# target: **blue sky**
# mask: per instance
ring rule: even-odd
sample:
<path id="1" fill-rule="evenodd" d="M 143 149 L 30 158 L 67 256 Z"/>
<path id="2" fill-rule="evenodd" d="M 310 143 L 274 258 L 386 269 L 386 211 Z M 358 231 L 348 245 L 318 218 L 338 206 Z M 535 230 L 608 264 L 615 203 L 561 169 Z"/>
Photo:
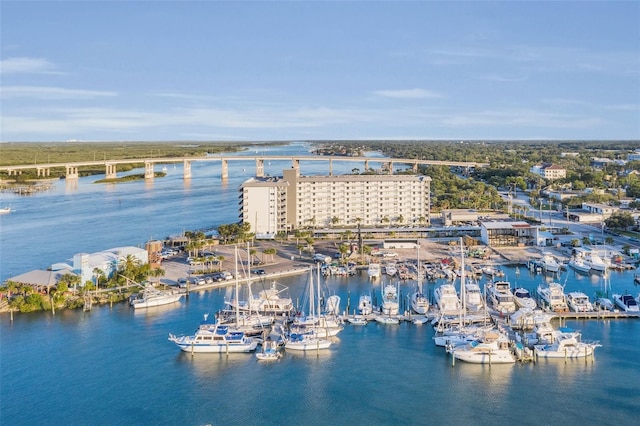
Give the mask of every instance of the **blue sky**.
<path id="1" fill-rule="evenodd" d="M 316 2 L 116 1 L 1 1 L 0 141 L 127 140 L 207 140 L 428 139 L 640 139 L 640 1 L 446 2 L 426 1 L 398 2 L 324 1 Z"/>

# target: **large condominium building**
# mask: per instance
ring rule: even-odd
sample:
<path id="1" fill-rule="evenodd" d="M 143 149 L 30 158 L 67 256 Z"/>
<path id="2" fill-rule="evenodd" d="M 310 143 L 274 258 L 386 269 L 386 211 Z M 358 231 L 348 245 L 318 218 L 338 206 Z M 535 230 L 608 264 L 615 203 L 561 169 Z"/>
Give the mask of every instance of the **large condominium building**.
<path id="1" fill-rule="evenodd" d="M 553 180 L 567 177 L 566 176 L 566 169 L 562 167 L 556 165 L 550 164 L 539 164 L 533 166 L 530 171 L 541 176 L 546 179 Z"/>
<path id="2" fill-rule="evenodd" d="M 428 225 L 430 221 L 430 178 L 426 176 L 408 175 L 350 175 L 328 176 L 299 176 L 299 169 L 294 168 L 284 171 L 282 177 L 251 178 L 242 184 L 241 221 L 251 224 L 251 232 L 270 235 L 282 231 L 312 227 L 321 228 L 347 226 L 385 226 L 393 224 L 417 224 Z"/>

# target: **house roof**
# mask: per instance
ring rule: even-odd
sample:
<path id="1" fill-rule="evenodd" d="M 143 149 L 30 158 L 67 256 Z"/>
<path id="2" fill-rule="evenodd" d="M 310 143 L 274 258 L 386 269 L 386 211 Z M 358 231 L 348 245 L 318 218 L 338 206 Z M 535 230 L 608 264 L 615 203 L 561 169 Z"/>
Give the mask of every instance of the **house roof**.
<path id="1" fill-rule="evenodd" d="M 57 271 L 45 270 L 35 270 L 9 278 L 7 281 L 11 281 L 26 285 L 48 287 L 56 286 L 59 279 L 67 273 L 74 274 L 74 272 L 68 269 L 55 270 Z"/>

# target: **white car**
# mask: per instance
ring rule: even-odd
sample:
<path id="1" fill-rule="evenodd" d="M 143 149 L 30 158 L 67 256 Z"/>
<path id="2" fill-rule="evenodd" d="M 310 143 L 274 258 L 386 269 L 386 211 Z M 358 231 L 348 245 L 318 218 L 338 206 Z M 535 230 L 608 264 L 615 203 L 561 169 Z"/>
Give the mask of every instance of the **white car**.
<path id="1" fill-rule="evenodd" d="M 313 256 L 313 260 L 317 262 L 331 263 L 331 257 L 323 254 L 318 253 Z"/>

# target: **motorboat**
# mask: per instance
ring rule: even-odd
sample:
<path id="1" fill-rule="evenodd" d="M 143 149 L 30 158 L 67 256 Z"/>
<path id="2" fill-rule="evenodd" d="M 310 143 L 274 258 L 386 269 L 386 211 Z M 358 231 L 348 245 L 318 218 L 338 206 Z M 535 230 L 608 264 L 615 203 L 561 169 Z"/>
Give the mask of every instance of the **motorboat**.
<path id="1" fill-rule="evenodd" d="M 174 303 L 180 300 L 185 293 L 180 291 L 170 290 L 161 290 L 157 289 L 150 284 L 146 284 L 143 289 L 144 290 L 130 299 L 130 304 L 134 309 L 154 307 Z"/>
<path id="2" fill-rule="evenodd" d="M 394 263 L 389 263 L 385 265 L 385 274 L 391 277 L 395 276 L 398 272 L 398 269 Z"/>
<path id="3" fill-rule="evenodd" d="M 425 316 L 419 316 L 411 319 L 411 322 L 416 325 L 420 325 L 424 324 L 430 320 Z"/>
<path id="4" fill-rule="evenodd" d="M 461 308 L 461 304 L 455 288 L 453 284 L 443 284 L 434 290 L 434 294 L 437 306 L 441 315 L 455 315 L 459 313 Z"/>
<path id="5" fill-rule="evenodd" d="M 496 331 L 490 331 L 484 333 L 478 338 L 463 346 L 458 346 L 451 349 L 452 356 L 456 359 L 467 363 L 484 364 L 512 364 L 517 361 L 510 347 L 510 342 L 507 336 L 503 333 Z"/>
<path id="6" fill-rule="evenodd" d="M 435 328 L 436 334 L 433 339 L 436 346 L 445 347 L 449 347 L 449 348 L 466 344 L 471 342 L 479 338 L 481 334 L 490 330 L 493 329 L 493 325 L 487 326 L 479 326 L 475 325 L 469 326 L 463 326 L 459 324 L 455 325 L 454 324 L 444 325 L 438 322 L 438 326 Z"/>
<path id="7" fill-rule="evenodd" d="M 368 315 L 372 313 L 373 311 L 372 299 L 370 295 L 366 294 L 362 294 L 359 298 L 358 306 L 358 310 L 360 314 L 364 315 Z"/>
<path id="8" fill-rule="evenodd" d="M 332 341 L 314 336 L 312 333 L 290 333 L 284 344 L 285 350 L 303 351 L 324 350 L 329 349 L 332 343 Z"/>
<path id="9" fill-rule="evenodd" d="M 236 306 L 241 311 L 249 311 L 264 314 L 281 316 L 282 315 L 288 315 L 292 313 L 294 308 L 292 299 L 287 295 L 288 287 L 281 285 L 276 282 L 272 282 L 271 286 L 260 290 L 256 296 L 251 296 L 245 301 L 236 299 L 224 302 L 235 310 Z"/>
<path id="10" fill-rule="evenodd" d="M 540 299 L 542 304 L 549 308 L 552 312 L 567 312 L 569 310 L 564 292 L 563 286 L 555 282 L 550 282 L 547 286 L 539 285 L 537 289 L 537 293 Z"/>
<path id="11" fill-rule="evenodd" d="M 594 307 L 600 309 L 598 310 L 613 311 L 615 307 L 615 306 L 611 299 L 604 297 L 599 297 L 594 303 Z"/>
<path id="12" fill-rule="evenodd" d="M 262 343 L 262 351 L 256 352 L 256 356 L 258 360 L 267 361 L 272 361 L 280 359 L 282 355 L 278 348 L 277 342 L 269 339 Z"/>
<path id="13" fill-rule="evenodd" d="M 3 207 L 5 208 L 0 208 L 0 214 L 7 214 L 11 212 L 11 207 Z"/>
<path id="14" fill-rule="evenodd" d="M 480 287 L 477 283 L 468 281 L 465 284 L 465 301 L 466 309 L 471 312 L 478 312 L 482 311 L 485 307 L 485 303 L 482 295 Z"/>
<path id="15" fill-rule="evenodd" d="M 602 346 L 596 342 L 584 342 L 580 341 L 580 333 L 575 331 L 561 331 L 555 338 L 552 344 L 546 344 L 534 345 L 534 352 L 537 357 L 550 358 L 582 358 L 590 356 L 594 353 L 596 347 Z"/>
<path id="16" fill-rule="evenodd" d="M 511 283 L 507 281 L 501 280 L 499 281 L 495 281 L 487 284 L 487 296 L 493 307 L 497 311 L 504 314 L 510 314 L 516 311 L 516 306 L 511 288 Z"/>
<path id="17" fill-rule="evenodd" d="M 398 292 L 397 286 L 390 283 L 385 285 L 382 293 L 382 302 L 381 309 L 384 316 L 398 315 L 399 311 L 399 307 Z"/>
<path id="18" fill-rule="evenodd" d="M 428 311 L 430 306 L 428 298 L 418 288 L 417 291 L 411 295 L 411 307 L 414 312 L 418 314 L 425 315 Z"/>
<path id="19" fill-rule="evenodd" d="M 379 323 L 388 325 L 399 324 L 399 319 L 395 316 L 394 316 L 379 315 L 375 317 L 375 321 Z"/>
<path id="20" fill-rule="evenodd" d="M 572 330 L 564 328 L 557 329 L 552 326 L 551 321 L 555 316 L 554 314 L 539 312 L 541 313 L 534 313 L 532 318 L 533 320 L 533 328 L 531 333 L 524 333 L 524 340 L 527 345 L 532 348 L 536 344 L 550 344 L 554 342 L 559 333 L 563 332 L 572 331 Z"/>
<path id="21" fill-rule="evenodd" d="M 605 273 L 607 269 L 607 266 L 603 259 L 597 254 L 594 252 L 585 252 L 583 255 L 583 259 L 585 264 L 589 265 L 591 271 L 598 273 Z"/>
<path id="22" fill-rule="evenodd" d="M 513 293 L 514 297 L 514 301 L 517 307 L 520 309 L 524 308 L 532 310 L 536 309 L 537 303 L 533 297 L 532 299 L 530 292 L 525 288 L 522 287 L 514 289 Z"/>
<path id="23" fill-rule="evenodd" d="M 566 297 L 569 308 L 575 312 L 593 312 L 593 306 L 590 301 L 588 296 L 582 292 L 569 292 Z"/>
<path id="24" fill-rule="evenodd" d="M 370 279 L 375 279 L 380 278 L 381 274 L 381 265 L 378 263 L 370 263 L 367 270 L 368 275 Z"/>
<path id="25" fill-rule="evenodd" d="M 621 309 L 626 312 L 639 312 L 640 310 L 638 304 L 638 302 L 634 299 L 632 295 L 628 294 L 612 294 L 613 303 Z"/>
<path id="26" fill-rule="evenodd" d="M 250 337 L 246 336 L 244 332 L 235 330 L 228 325 L 224 325 L 217 322 L 209 322 L 207 314 L 194 334 L 189 336 L 177 336 L 169 333 L 169 340 L 175 343 L 182 351 L 194 353 L 223 353 L 254 352 L 257 346 L 258 341 Z"/>
<path id="27" fill-rule="evenodd" d="M 559 264 L 554 257 L 550 253 L 546 252 L 542 254 L 544 255 L 540 261 L 542 267 L 545 272 L 556 273 L 560 270 L 560 266 Z"/>
<path id="28" fill-rule="evenodd" d="M 591 269 L 591 267 L 589 264 L 585 263 L 584 259 L 580 256 L 573 256 L 569 262 L 569 266 L 576 270 L 578 272 L 586 274 L 590 273 Z"/>
<path id="29" fill-rule="evenodd" d="M 354 316 L 349 316 L 345 318 L 345 321 L 349 322 L 350 324 L 357 325 L 365 325 L 369 322 L 368 321 L 365 316 L 359 315 L 352 315 Z"/>

